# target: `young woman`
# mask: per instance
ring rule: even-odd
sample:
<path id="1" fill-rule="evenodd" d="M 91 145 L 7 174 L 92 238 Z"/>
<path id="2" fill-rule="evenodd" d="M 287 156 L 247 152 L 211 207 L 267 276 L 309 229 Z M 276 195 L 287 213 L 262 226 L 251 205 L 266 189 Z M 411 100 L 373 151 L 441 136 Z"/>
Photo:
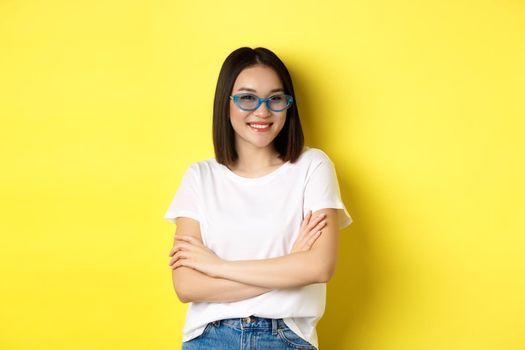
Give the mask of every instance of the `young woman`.
<path id="1" fill-rule="evenodd" d="M 183 337 L 183 349 L 315 349 L 319 346 L 315 326 L 325 310 L 326 285 L 335 270 L 339 230 L 353 222 L 341 199 L 338 182 L 333 164 L 327 155 L 319 149 L 304 147 L 303 134 L 291 79 L 283 62 L 272 52 L 264 48 L 253 49 L 244 47 L 232 52 L 226 59 L 221 69 L 215 93 L 213 117 L 213 138 L 216 157 L 191 164 L 184 175 L 179 188 L 165 215 L 166 219 L 176 223 L 175 243 L 169 254 L 175 291 L 182 302 L 189 303 Z"/>

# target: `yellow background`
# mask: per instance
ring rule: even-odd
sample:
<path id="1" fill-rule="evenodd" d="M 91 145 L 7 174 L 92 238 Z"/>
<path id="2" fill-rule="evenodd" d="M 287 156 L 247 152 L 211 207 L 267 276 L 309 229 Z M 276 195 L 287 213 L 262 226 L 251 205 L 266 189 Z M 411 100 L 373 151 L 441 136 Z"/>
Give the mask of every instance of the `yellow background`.
<path id="1" fill-rule="evenodd" d="M 524 349 L 525 280 L 524 167 L 525 4 L 520 0 L 342 1 L 217 1 L 29 0 L 1 0 L 0 7 L 0 145 L 1 152 L 0 203 L 0 348 L 8 350 L 179 349 L 186 306 L 176 300 L 167 263 L 175 226 L 162 218 L 189 163 L 213 156 L 211 137 L 211 112 L 214 88 L 221 64 L 229 52 L 240 46 L 265 46 L 275 51 L 287 64 L 293 76 L 308 146 L 323 148 L 336 165 L 344 201 L 356 222 L 343 231 L 337 273 L 328 286 L 328 308 L 318 327 L 321 349 L 371 350 Z"/>

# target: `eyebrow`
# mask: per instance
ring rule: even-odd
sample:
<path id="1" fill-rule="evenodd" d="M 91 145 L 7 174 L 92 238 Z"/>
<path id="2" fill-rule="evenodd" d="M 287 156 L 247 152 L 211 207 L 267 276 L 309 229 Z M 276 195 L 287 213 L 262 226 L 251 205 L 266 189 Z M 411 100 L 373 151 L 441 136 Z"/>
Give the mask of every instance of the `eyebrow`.
<path id="1" fill-rule="evenodd" d="M 239 91 L 243 91 L 256 92 L 256 90 L 249 88 L 242 87 L 237 90 Z M 277 92 L 284 92 L 284 88 L 278 88 L 270 90 L 270 93 Z"/>

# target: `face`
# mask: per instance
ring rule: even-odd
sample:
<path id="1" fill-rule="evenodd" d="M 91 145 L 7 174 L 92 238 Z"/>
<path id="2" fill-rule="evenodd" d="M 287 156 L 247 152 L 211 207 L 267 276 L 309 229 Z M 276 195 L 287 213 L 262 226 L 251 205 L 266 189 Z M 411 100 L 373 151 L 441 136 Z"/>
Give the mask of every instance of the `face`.
<path id="1" fill-rule="evenodd" d="M 243 111 L 230 100 L 230 121 L 235 132 L 236 148 L 242 147 L 273 148 L 273 141 L 282 129 L 286 120 L 286 110 L 279 112 L 274 112 L 268 109 L 264 102 L 255 111 Z M 283 85 L 278 75 L 272 68 L 261 65 L 256 65 L 245 69 L 238 75 L 233 87 L 231 96 L 241 93 L 252 93 L 262 98 L 277 94 L 284 94 L 284 90 Z"/>

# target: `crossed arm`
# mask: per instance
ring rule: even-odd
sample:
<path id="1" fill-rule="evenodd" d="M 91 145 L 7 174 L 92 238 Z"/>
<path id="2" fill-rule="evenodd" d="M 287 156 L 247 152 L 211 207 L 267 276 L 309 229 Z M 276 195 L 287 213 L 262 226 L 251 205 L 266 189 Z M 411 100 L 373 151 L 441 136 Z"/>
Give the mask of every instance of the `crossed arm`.
<path id="1" fill-rule="evenodd" d="M 312 216 L 311 223 L 314 229 L 320 220 L 315 221 L 321 214 L 325 214 L 325 222 L 321 235 L 315 235 L 306 248 L 298 249 L 295 243 L 291 254 L 275 258 L 257 260 L 229 261 L 218 258 L 213 252 L 203 245 L 198 222 L 189 218 L 177 218 L 177 229 L 173 248 L 170 252 L 171 259 L 170 263 L 174 288 L 181 302 L 205 301 L 210 302 L 228 302 L 241 300 L 259 295 L 275 289 L 281 289 L 299 287 L 314 283 L 328 282 L 335 269 L 339 237 L 336 209 L 329 208 L 316 211 Z"/>

